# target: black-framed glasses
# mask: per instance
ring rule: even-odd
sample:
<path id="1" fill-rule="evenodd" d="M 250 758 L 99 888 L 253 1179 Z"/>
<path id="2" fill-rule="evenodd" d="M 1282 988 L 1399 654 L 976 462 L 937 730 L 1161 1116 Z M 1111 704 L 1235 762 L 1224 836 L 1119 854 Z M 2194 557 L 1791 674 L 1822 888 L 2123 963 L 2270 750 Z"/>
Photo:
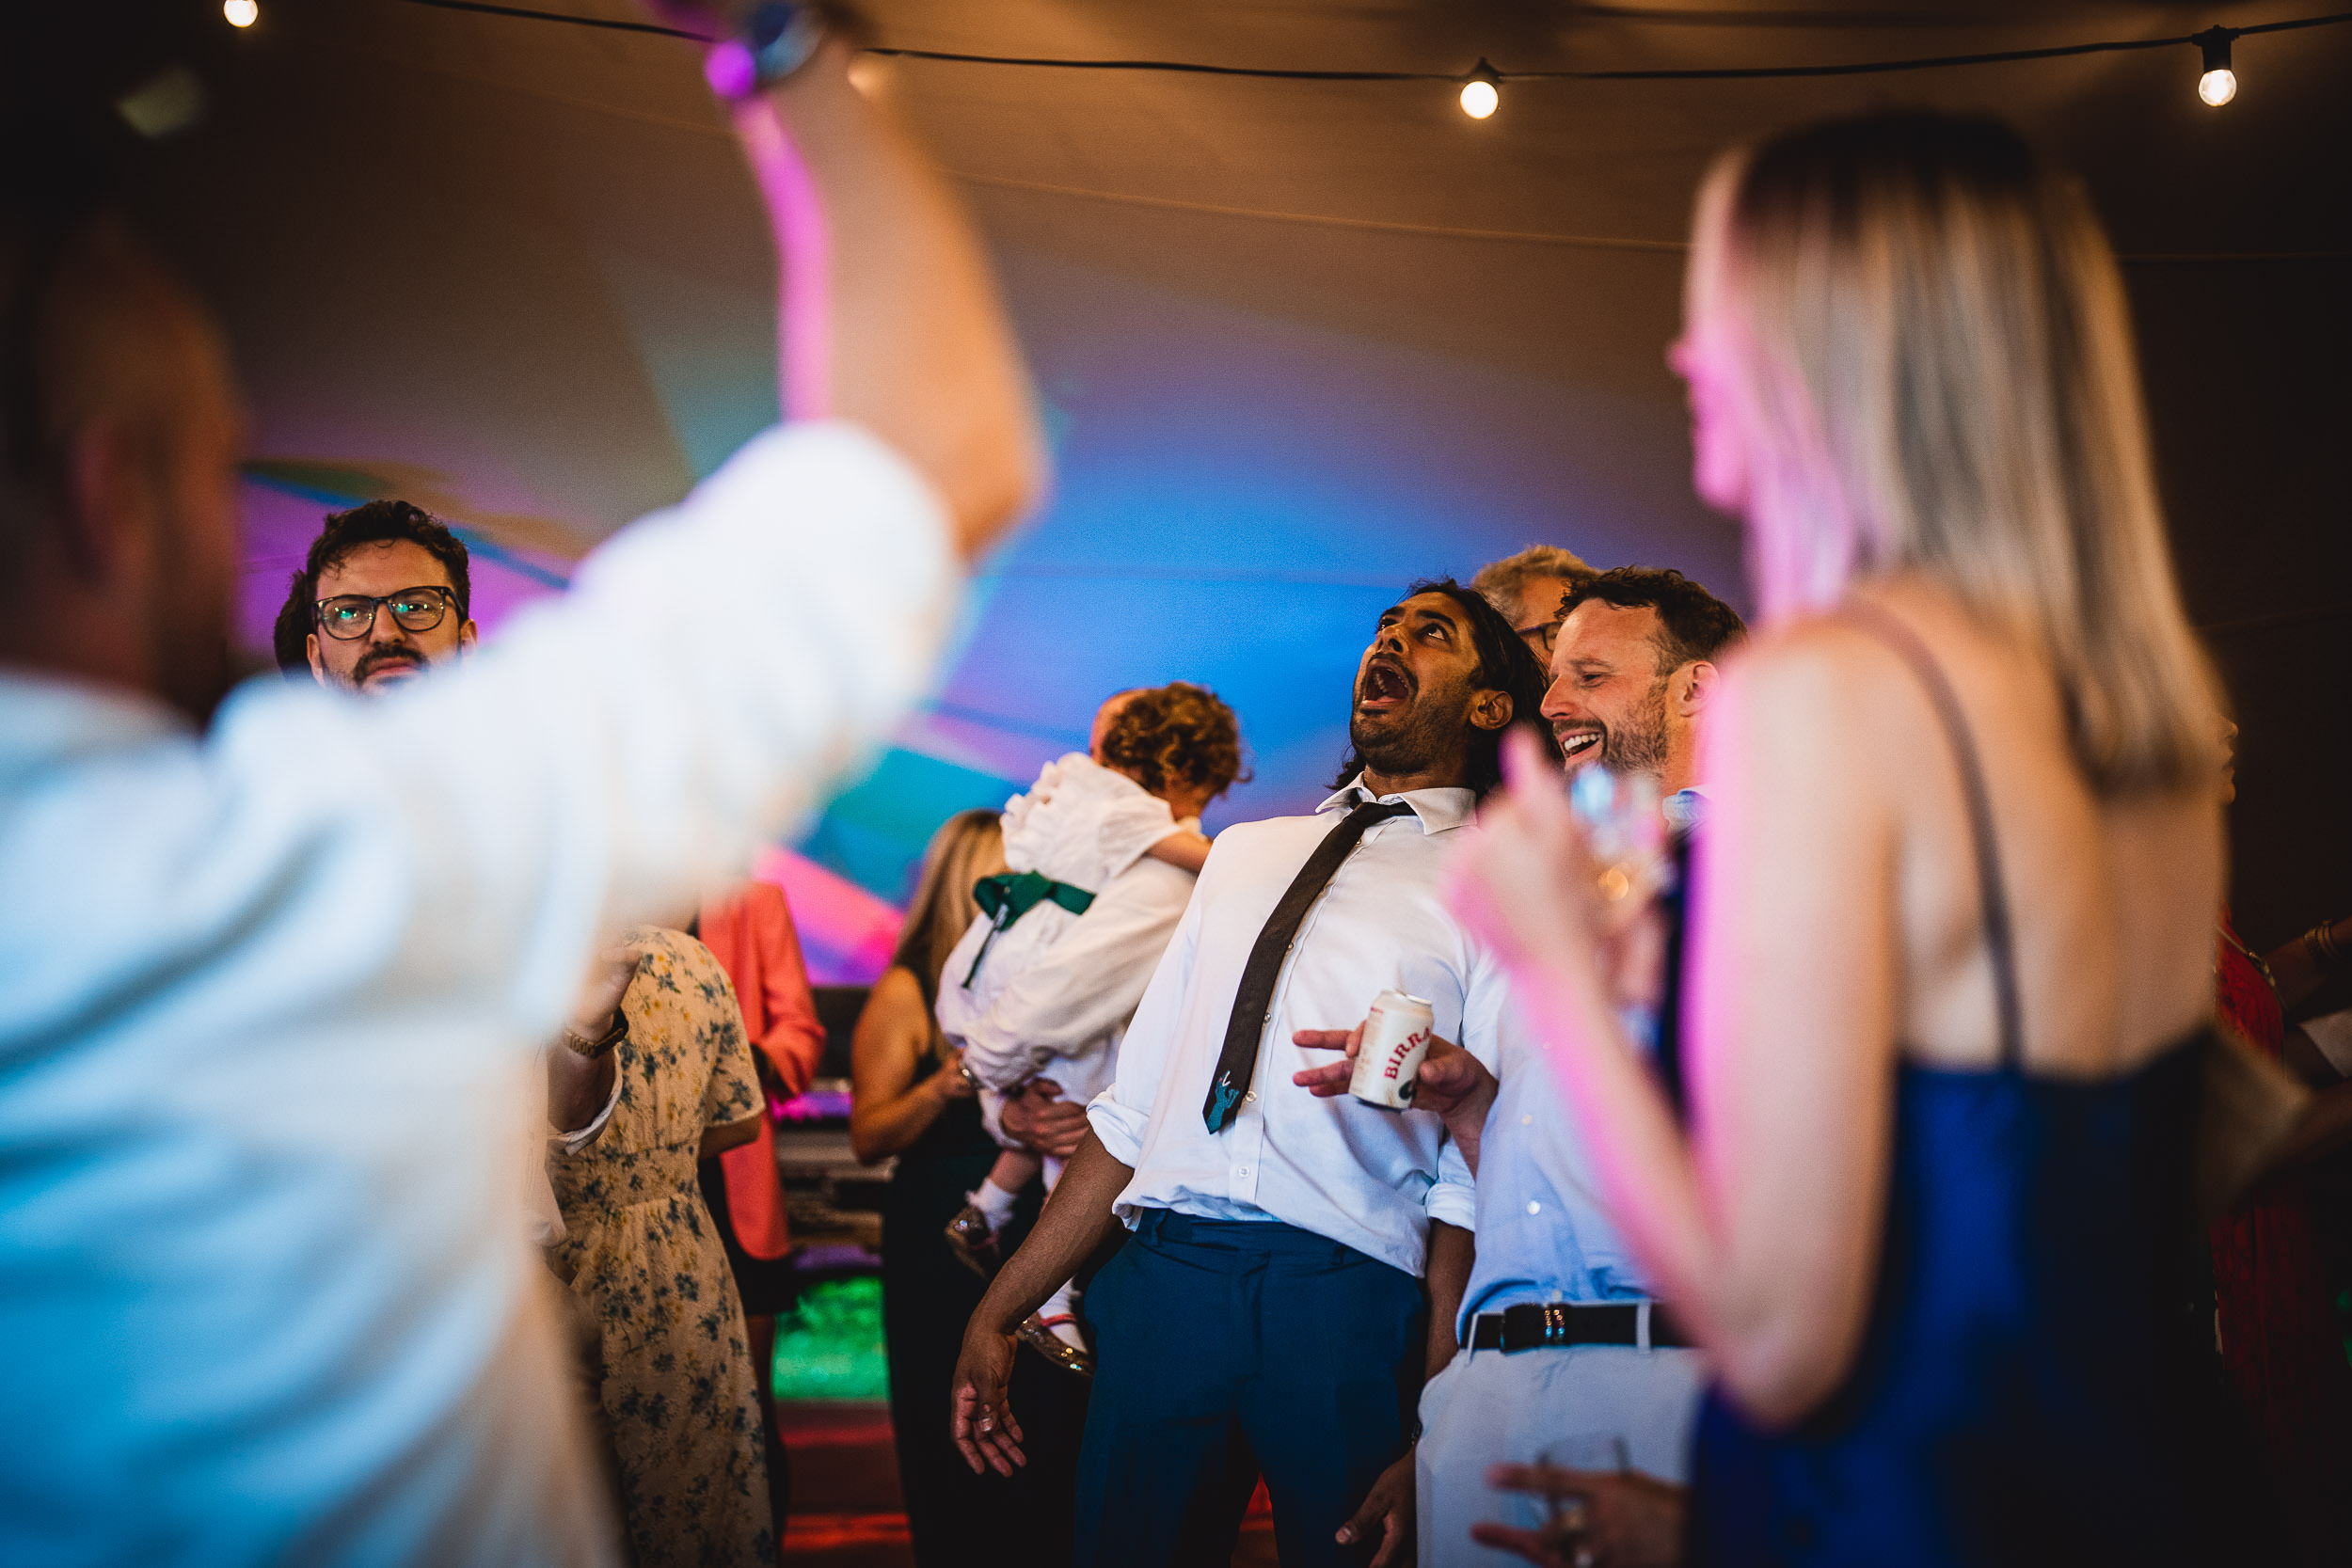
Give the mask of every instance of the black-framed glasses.
<path id="1" fill-rule="evenodd" d="M 421 585 L 400 590 L 389 595 L 341 594 L 315 601 L 316 624 L 323 633 L 337 640 L 349 641 L 366 638 L 372 632 L 379 607 L 389 610 L 402 629 L 418 634 L 438 626 L 455 603 L 453 590 L 436 585 Z"/>
<path id="2" fill-rule="evenodd" d="M 1542 657 L 1549 658 L 1554 649 L 1561 624 L 1557 617 L 1544 622 L 1514 628 L 1518 635 L 1540 651 Z"/>

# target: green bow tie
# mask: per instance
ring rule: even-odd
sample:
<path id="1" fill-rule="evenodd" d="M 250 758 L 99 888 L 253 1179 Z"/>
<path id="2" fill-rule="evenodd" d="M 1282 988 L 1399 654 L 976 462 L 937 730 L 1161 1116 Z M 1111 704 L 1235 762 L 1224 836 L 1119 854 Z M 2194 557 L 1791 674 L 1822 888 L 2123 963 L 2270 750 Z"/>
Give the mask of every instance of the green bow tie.
<path id="1" fill-rule="evenodd" d="M 991 917 L 992 927 L 961 984 L 968 990 L 994 936 L 1008 928 L 1040 904 L 1050 900 L 1074 914 L 1083 914 L 1094 899 L 1094 894 L 1033 872 L 1003 873 L 977 879 L 973 895 L 982 912 Z"/>

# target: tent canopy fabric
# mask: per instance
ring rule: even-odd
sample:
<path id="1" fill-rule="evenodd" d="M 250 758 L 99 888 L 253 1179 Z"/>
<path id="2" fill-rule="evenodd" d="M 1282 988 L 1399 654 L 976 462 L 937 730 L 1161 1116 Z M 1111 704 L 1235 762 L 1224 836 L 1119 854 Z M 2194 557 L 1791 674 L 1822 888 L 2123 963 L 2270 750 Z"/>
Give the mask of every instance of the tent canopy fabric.
<path id="1" fill-rule="evenodd" d="M 1668 372 L 1691 197 L 1718 149 L 1792 119 L 1894 102 L 1998 111 L 2084 177 L 2128 260 L 2184 578 L 2248 709 L 2242 845 L 2298 847 L 2253 902 L 2280 910 L 2352 877 L 2348 832 L 2281 809 L 2348 759 L 2264 693 L 2280 660 L 2342 673 L 2347 555 L 2340 459 L 2352 217 L 2341 173 L 2352 143 L 2352 25 L 2240 39 L 2238 102 L 2217 111 L 2197 101 L 2197 52 L 2174 48 L 1870 76 L 1731 81 L 1506 82 L 1491 119 L 1469 119 L 1447 82 L 1313 82 L 862 57 L 860 85 L 898 105 L 951 172 L 989 238 L 1046 406 L 1057 483 L 1040 517 L 979 568 L 972 609 L 933 701 L 800 846 L 839 882 L 896 900 L 928 833 L 952 810 L 997 802 L 1086 734 L 1093 705 L 1115 689 L 1184 677 L 1216 689 L 1240 711 L 1256 777 L 1211 811 L 1210 825 L 1311 806 L 1343 750 L 1347 686 L 1376 613 L 1413 578 L 1455 573 L 1541 540 L 1597 562 L 1677 565 L 1746 609 L 1738 530 L 1691 497 L 1681 389 Z M 451 517 L 476 545 L 485 622 L 561 583 L 570 562 L 628 518 L 671 500 L 775 415 L 772 259 L 753 190 L 687 41 L 391 0 L 263 1 L 258 26 L 204 46 L 210 119 L 174 146 L 168 227 L 228 320 L 256 415 L 244 626 L 257 643 L 326 506 L 397 493 Z M 934 51 L 1376 71 L 1643 69 L 1863 61 L 2163 36 L 2302 14 L 2288 5 L 1954 0 L 1939 5 L 1388 3 L 874 0 L 872 41 Z M 535 0 L 574 16 L 642 20 L 624 0 Z"/>

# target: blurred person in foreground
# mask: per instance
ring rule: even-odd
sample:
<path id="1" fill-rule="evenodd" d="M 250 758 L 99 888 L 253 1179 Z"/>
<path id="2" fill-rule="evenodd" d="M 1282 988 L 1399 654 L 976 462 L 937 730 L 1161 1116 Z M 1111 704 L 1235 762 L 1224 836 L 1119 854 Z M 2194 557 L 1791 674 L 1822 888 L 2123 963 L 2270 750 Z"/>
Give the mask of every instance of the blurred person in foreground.
<path id="1" fill-rule="evenodd" d="M 1537 1038 L 1512 1008 L 1505 1014 L 1493 1072 L 1442 1038 L 1431 1042 L 1431 1060 L 1463 1086 L 1445 1102 L 1442 1119 L 1477 1183 L 1473 1259 L 1455 1329 L 1461 1349 L 1422 1392 L 1416 1449 L 1420 1564 L 1492 1564 L 1547 1512 L 1521 1506 L 1514 1525 L 1484 1525 L 1496 1509 L 1485 1480 L 1498 1465 L 1523 1466 L 1580 1438 L 1613 1441 L 1625 1469 L 1671 1494 L 1688 1481 L 1689 1450 L 1705 1374 L 1700 1357 L 1609 1221 L 1589 1151 L 1570 1119 Z M 1607 765 L 1624 784 L 1645 780 L 1677 836 L 1698 819 L 1698 734 L 1724 659 L 1746 631 L 1737 612 L 1678 572 L 1625 566 L 1584 579 L 1570 590 L 1541 710 L 1571 768 Z M 1672 1057 L 1677 1021 L 1668 1013 L 1642 1046 L 1655 1063 Z M 1318 1094 L 1346 1093 L 1346 1070 L 1332 1067 L 1299 1075 Z"/>
<path id="2" fill-rule="evenodd" d="M 1009 1475 L 1023 1462 L 1022 1433 L 1003 1401 L 1016 1327 L 1060 1283 L 1116 1243 L 1089 1289 L 1098 1362 L 1081 1464 L 1075 1562 L 1119 1568 L 1230 1559 L 1255 1471 L 1264 1474 L 1284 1563 L 1397 1562 L 1413 1549 L 1413 1409 L 1424 1381 L 1450 1359 L 1475 1205 L 1469 1171 L 1444 1133 L 1437 1078 L 1424 1074 L 1409 1109 L 1313 1095 L 1294 1078 L 1391 987 L 1427 1001 L 1437 1028 L 1490 1064 L 1505 992 L 1502 974 L 1438 900 L 1438 874 L 1498 774 L 1499 736 L 1541 705 L 1543 672 L 1497 610 L 1458 582 L 1419 582 L 1379 616 L 1349 692 L 1349 752 L 1318 812 L 1232 826 L 1221 833 L 1120 1044 L 1114 1084 L 1089 1105 L 1091 1128 L 1026 1242 L 1004 1265 L 967 1328 L 956 1375 L 956 1436 L 968 1463 Z"/>
<path id="3" fill-rule="evenodd" d="M 448 527 L 409 502 L 383 499 L 328 515 L 302 567 L 294 572 L 273 631 L 274 655 L 281 672 L 310 672 L 321 684 L 380 693 L 420 674 L 426 667 L 463 656 L 478 644 L 478 629 L 470 615 L 470 563 L 469 548 Z"/>
<path id="4" fill-rule="evenodd" d="M 33 1348 L 0 1385 L 0 1425 L 40 1438 L 0 1446 L 0 1561 L 612 1561 L 612 1517 L 567 1408 L 547 1277 L 526 1245 L 509 1165 L 526 1077 L 603 943 L 625 927 L 740 879 L 752 856 L 884 735 L 925 686 L 967 561 L 1029 502 L 1042 471 L 1024 378 L 974 240 L 933 175 L 846 80 L 847 49 L 832 42 L 732 110 L 764 189 L 814 185 L 835 261 L 829 302 L 785 313 L 801 354 L 786 382 L 796 425 L 758 436 L 678 506 L 620 534 L 585 562 L 567 599 L 522 617 L 493 653 L 367 705 L 278 680 L 248 686 L 223 704 L 243 427 L 217 330 L 90 189 L 53 127 L 10 127 L 0 168 L 0 398 L 5 398 L 0 597 L 0 1338 Z M 789 201 L 777 206 L 786 254 L 807 229 Z"/>
<path id="5" fill-rule="evenodd" d="M 617 1462 L 619 1508 L 634 1568 L 773 1562 L 777 1551 L 755 1365 L 726 1246 L 698 1184 L 698 1164 L 753 1142 L 765 1119 L 765 1103 L 729 976 L 706 946 L 682 932 L 644 926 L 628 932 L 612 963 L 619 993 L 593 1037 L 614 1034 L 621 1093 L 603 1135 L 592 1145 L 552 1150 L 548 1164 L 564 1218 L 564 1236 L 549 1255 L 557 1275 L 591 1311 L 600 1336 L 599 1402 Z"/>
<path id="6" fill-rule="evenodd" d="M 1456 905 L 1501 952 L 1601 1170 L 1613 1216 L 1718 1378 L 1699 1423 L 1691 1553 L 1700 1562 L 1983 1563 L 2221 1560 L 2190 1527 L 2201 1505 L 2234 1509 L 2192 1457 L 2184 1415 L 2196 1335 L 2172 1313 L 2187 1252 L 2189 1152 L 2212 1016 L 2211 923 L 2223 881 L 2215 683 L 2181 611 L 2155 498 L 2122 285 L 2085 197 L 1999 122 L 1918 112 L 1813 123 L 1733 152 L 1716 166 L 1698 199 L 1683 334 L 1671 357 L 1691 387 L 1697 489 L 1744 522 L 1764 630 L 1726 669 L 1701 740 L 1708 817 L 1695 863 L 1686 1011 L 1687 1130 L 1624 1037 L 1605 950 L 1630 934 L 1596 891 L 1597 867 L 1552 770 L 1518 745 L 1510 787 L 1457 866 Z"/>
<path id="7" fill-rule="evenodd" d="M 1548 666 L 1567 592 L 1596 574 L 1593 568 L 1572 551 L 1558 546 L 1532 545 L 1517 554 L 1485 564 L 1473 577 L 1470 585 L 1510 622 L 1540 664 Z"/>
<path id="8" fill-rule="evenodd" d="M 924 1568 L 1019 1567 L 1068 1561 L 1074 1500 L 1074 1465 L 1089 1386 L 1025 1355 L 1015 1371 L 1011 1401 L 1031 1441 L 1031 1464 L 1011 1481 L 974 1475 L 949 1438 L 950 1382 L 963 1329 L 985 1287 L 952 1253 L 944 1228 L 1001 1152 L 983 1124 L 975 1088 L 936 1023 L 936 996 L 950 956 L 976 915 L 975 884 L 1006 870 L 1000 813 L 976 809 L 953 816 L 933 835 L 891 964 L 877 981 L 858 1020 L 853 1043 L 851 1148 L 864 1164 L 895 1158 L 882 1212 L 883 1326 L 889 1365 L 891 1418 L 912 1553 Z M 1014 1240 L 1038 1211 L 1033 1182 L 1005 1234 Z M 1055 1115 L 1084 1131 L 1083 1108 L 1060 1102 L 1046 1107 L 1050 1145 Z M 1006 1100 L 1006 1125 L 1035 1129 L 1020 1095 Z"/>

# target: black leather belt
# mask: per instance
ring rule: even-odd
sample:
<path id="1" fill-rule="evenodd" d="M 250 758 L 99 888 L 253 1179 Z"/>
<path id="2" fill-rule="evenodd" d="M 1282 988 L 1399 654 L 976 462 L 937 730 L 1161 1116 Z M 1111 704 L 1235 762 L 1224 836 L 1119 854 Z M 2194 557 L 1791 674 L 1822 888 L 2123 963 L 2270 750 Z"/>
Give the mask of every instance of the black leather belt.
<path id="1" fill-rule="evenodd" d="M 1516 1304 L 1498 1313 L 1481 1313 L 1472 1321 L 1471 1350 L 1500 1350 L 1506 1354 L 1547 1346 L 1609 1345 L 1643 1346 L 1643 1316 L 1647 1314 L 1647 1345 L 1651 1348 L 1687 1348 L 1692 1345 L 1664 1306 L 1653 1303 L 1559 1304 Z"/>

